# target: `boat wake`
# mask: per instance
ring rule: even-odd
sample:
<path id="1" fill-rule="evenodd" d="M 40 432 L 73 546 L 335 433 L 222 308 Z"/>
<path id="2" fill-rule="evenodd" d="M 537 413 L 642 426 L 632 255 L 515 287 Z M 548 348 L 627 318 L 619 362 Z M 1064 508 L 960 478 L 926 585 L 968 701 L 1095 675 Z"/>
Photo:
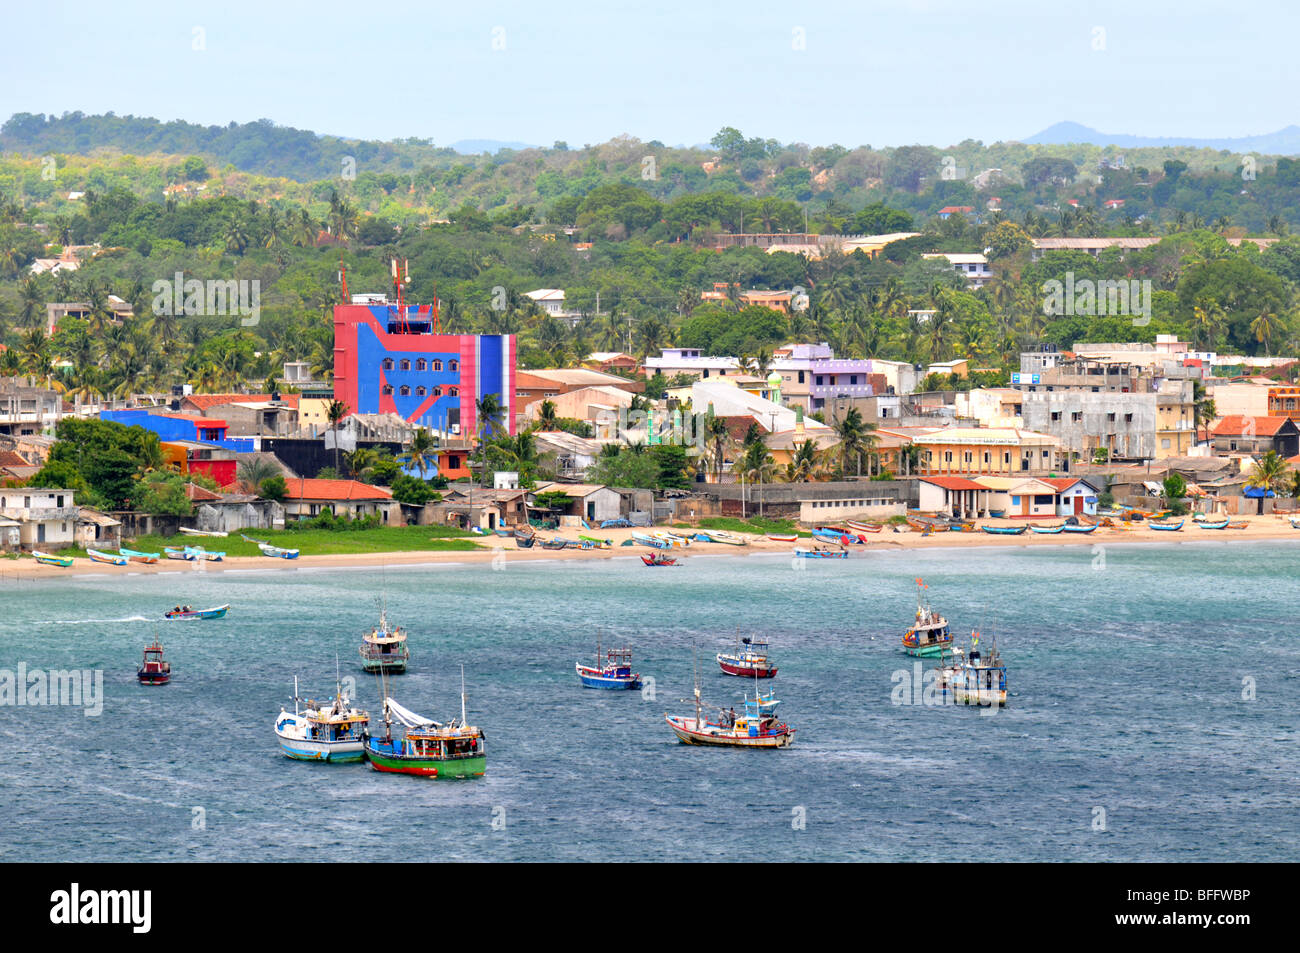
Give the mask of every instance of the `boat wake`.
<path id="1" fill-rule="evenodd" d="M 149 617 L 138 615 L 109 619 L 88 619 L 66 620 L 36 620 L 31 624 L 40 625 L 44 624 L 57 625 L 98 624 L 151 621 Z"/>

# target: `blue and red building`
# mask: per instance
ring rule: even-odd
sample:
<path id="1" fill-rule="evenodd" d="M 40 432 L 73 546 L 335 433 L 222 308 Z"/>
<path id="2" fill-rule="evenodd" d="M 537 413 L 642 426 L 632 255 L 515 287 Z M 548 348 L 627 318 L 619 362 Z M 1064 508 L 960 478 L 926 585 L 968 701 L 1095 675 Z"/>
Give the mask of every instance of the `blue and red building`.
<path id="1" fill-rule="evenodd" d="M 430 306 L 396 305 L 389 303 L 355 303 L 334 306 L 334 399 L 344 402 L 351 413 L 393 413 L 416 425 L 470 439 L 478 432 L 477 401 L 489 394 L 496 395 L 502 409 L 502 430 L 515 433 L 515 376 L 516 344 L 514 335 L 438 334 L 436 310 Z"/>

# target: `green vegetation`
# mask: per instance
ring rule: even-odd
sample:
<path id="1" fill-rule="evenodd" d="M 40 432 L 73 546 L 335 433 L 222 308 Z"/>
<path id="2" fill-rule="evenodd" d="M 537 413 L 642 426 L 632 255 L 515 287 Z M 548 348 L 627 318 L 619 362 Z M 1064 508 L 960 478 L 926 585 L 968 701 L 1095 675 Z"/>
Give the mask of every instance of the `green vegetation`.
<path id="1" fill-rule="evenodd" d="M 802 538 L 811 538 L 811 533 L 798 528 L 797 521 L 787 519 L 753 518 L 743 520 L 731 517 L 703 517 L 696 522 L 701 530 L 714 529 L 741 533 L 764 534 L 796 534 Z"/>
<path id="2" fill-rule="evenodd" d="M 250 535 L 279 547 L 300 549 L 303 555 L 350 554 L 419 551 L 468 551 L 480 548 L 464 531 L 442 526 L 415 526 L 411 527 L 373 527 L 341 532 L 330 529 L 249 530 Z M 199 541 L 206 549 L 224 552 L 228 556 L 261 556 L 256 545 L 245 541 L 237 534 L 226 538 Z M 194 537 L 179 535 L 173 537 L 143 536 L 127 544 L 129 548 L 150 552 L 162 552 L 165 546 L 181 547 L 196 545 Z"/>

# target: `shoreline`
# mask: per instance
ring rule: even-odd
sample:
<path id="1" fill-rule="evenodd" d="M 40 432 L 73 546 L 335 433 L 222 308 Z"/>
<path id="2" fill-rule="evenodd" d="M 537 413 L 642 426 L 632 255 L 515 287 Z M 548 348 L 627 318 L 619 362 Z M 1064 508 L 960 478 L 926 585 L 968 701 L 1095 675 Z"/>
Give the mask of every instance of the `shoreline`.
<path id="1" fill-rule="evenodd" d="M 359 569 L 372 567 L 490 563 L 496 560 L 541 562 L 630 558 L 657 551 L 641 545 L 622 547 L 621 542 L 643 528 L 595 531 L 614 544 L 608 549 L 518 549 L 513 538 L 484 538 L 480 550 L 422 550 L 316 555 L 304 554 L 294 561 L 262 556 L 230 557 L 222 561 L 198 564 L 164 559 L 155 564 L 132 563 L 122 568 L 78 558 L 71 568 L 42 565 L 27 559 L 13 561 L 13 566 L 0 565 L 0 580 L 29 581 L 120 576 L 228 572 L 287 572 L 303 569 Z M 1300 532 L 1285 519 L 1274 516 L 1237 517 L 1250 523 L 1245 530 L 1200 530 L 1188 520 L 1180 532 L 1157 531 L 1141 523 L 1130 529 L 1101 528 L 1086 534 L 1041 534 L 1030 531 L 1018 536 L 988 534 L 978 531 L 966 533 L 943 532 L 925 536 L 913 531 L 867 534 L 868 544 L 849 546 L 850 559 L 877 552 L 927 548 L 962 549 L 989 547 L 1025 547 L 1139 543 L 1218 542 L 1228 543 L 1300 539 Z M 692 542 L 689 547 L 664 550 L 688 563 L 692 555 L 792 555 L 794 548 L 819 544 L 817 540 L 801 539 L 795 543 L 772 541 L 761 535 L 748 535 L 748 546 Z M 1008 520 L 989 520 L 989 525 L 1013 526 L 1025 524 Z M 694 531 L 668 529 L 679 534 Z"/>

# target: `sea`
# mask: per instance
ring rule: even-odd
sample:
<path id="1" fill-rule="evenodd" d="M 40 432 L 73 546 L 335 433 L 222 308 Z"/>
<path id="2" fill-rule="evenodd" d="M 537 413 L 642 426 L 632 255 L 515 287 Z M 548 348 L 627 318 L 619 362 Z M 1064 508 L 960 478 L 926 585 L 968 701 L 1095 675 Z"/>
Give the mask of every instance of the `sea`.
<path id="1" fill-rule="evenodd" d="M 504 554 L 493 562 L 333 569 L 180 570 L 163 574 L 82 575 L 53 569 L 39 582 L 0 577 L 0 678 L 78 670 L 103 677 L 99 713 L 82 704 L 17 704 L 16 690 L 1 698 L 0 859 L 38 861 L 1293 861 L 1300 852 L 1300 544 L 1189 539 L 1181 543 L 870 550 L 847 560 L 794 560 L 782 554 L 686 555 L 682 567 L 647 568 L 626 549 L 609 560 L 552 560 Z M 316 764 L 287 760 L 272 733 L 275 717 L 294 697 L 329 698 L 340 680 L 382 727 L 380 684 L 359 667 L 358 642 L 381 607 L 410 633 L 411 670 L 388 681 L 391 695 L 405 707 L 442 721 L 460 713 L 462 668 L 469 719 L 487 734 L 486 776 L 456 782 L 380 774 L 363 764 Z M 738 709 L 753 683 L 721 673 L 714 657 L 744 636 L 767 638 L 780 673 L 770 683 L 798 740 L 784 750 L 705 749 L 677 742 L 664 713 L 692 714 L 695 679 L 707 704 Z M 919 579 L 962 643 L 996 644 L 1009 671 L 1006 709 L 953 707 L 923 691 L 935 662 L 906 657 L 899 642 L 916 609 Z M 594 659 L 597 644 L 632 648 L 642 691 L 584 690 L 573 666 Z M 157 636 L 174 668 L 171 684 L 145 688 L 134 678 L 144 645 Z M 161 613 L 178 603 L 232 606 L 223 620 L 164 622 Z"/>

